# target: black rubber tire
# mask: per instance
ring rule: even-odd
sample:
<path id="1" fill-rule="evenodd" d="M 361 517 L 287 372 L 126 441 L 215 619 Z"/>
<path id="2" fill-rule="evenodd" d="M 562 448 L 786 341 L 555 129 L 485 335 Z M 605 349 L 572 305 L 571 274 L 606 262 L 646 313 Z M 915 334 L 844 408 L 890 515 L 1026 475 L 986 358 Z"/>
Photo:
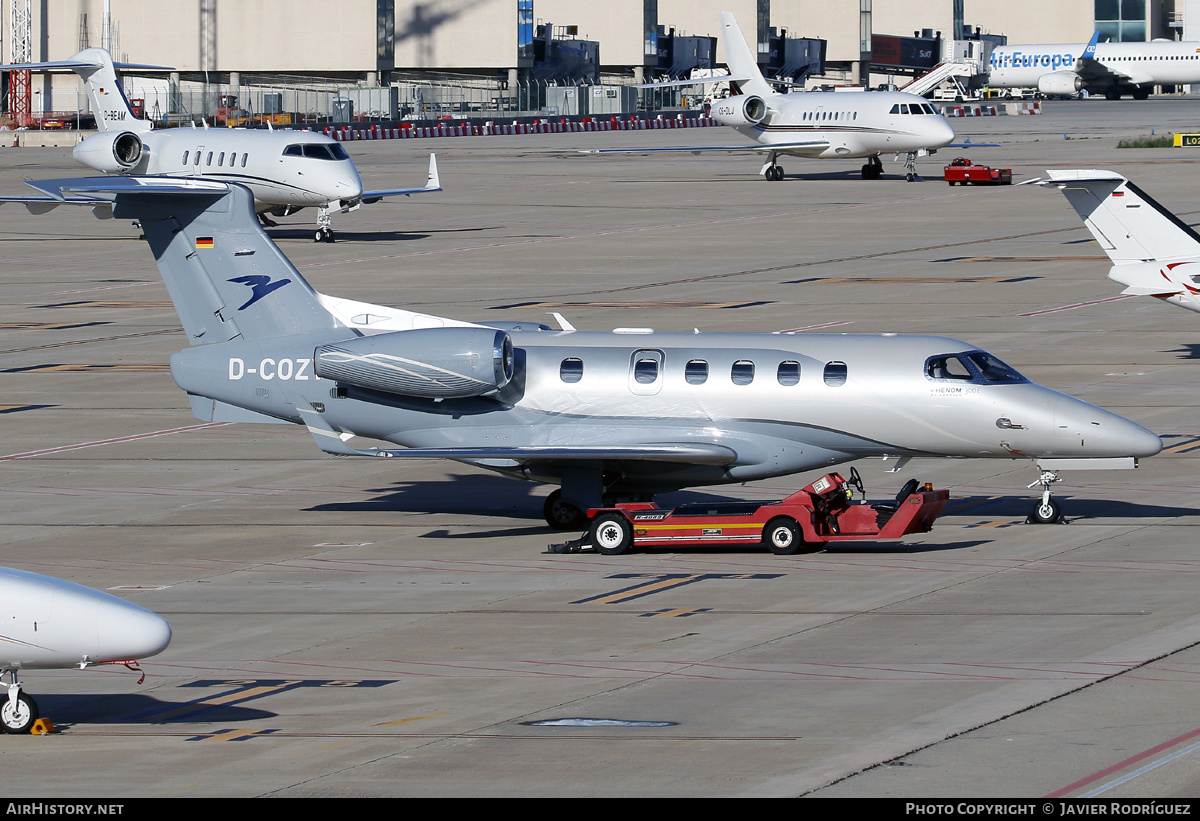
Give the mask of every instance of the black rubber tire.
<path id="1" fill-rule="evenodd" d="M 629 550 L 633 542 L 633 531 L 632 524 L 625 516 L 615 513 L 606 513 L 596 517 L 592 524 L 590 531 L 590 542 L 597 552 L 609 556 L 621 555 Z"/>
<path id="2" fill-rule="evenodd" d="M 560 531 L 580 530 L 586 525 L 586 513 L 574 505 L 561 500 L 561 489 L 556 489 L 546 499 L 543 510 L 544 519 L 551 528 Z"/>
<path id="3" fill-rule="evenodd" d="M 28 733 L 39 716 L 37 705 L 33 698 L 22 692 L 18 694 L 16 707 L 11 705 L 7 692 L 1 692 L 0 697 L 0 725 L 5 733 L 16 734 Z"/>
<path id="4" fill-rule="evenodd" d="M 1061 507 L 1056 500 L 1050 499 L 1047 503 L 1043 504 L 1040 500 L 1036 503 L 1029 516 L 1029 522 L 1037 524 L 1049 524 L 1058 523 L 1062 518 L 1062 514 Z"/>
<path id="5" fill-rule="evenodd" d="M 778 517 L 769 521 L 763 532 L 762 544 L 774 555 L 793 555 L 800 551 L 805 545 L 802 532 L 797 522 L 789 517 Z"/>

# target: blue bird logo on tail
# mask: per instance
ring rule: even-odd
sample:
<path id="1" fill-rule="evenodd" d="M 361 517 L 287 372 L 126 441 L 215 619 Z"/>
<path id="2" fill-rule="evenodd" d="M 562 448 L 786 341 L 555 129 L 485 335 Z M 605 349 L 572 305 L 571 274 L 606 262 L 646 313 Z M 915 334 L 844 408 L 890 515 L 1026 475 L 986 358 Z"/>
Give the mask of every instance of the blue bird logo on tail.
<path id="1" fill-rule="evenodd" d="M 251 298 L 237 309 L 239 311 L 243 310 L 274 291 L 289 283 L 291 279 L 284 279 L 272 282 L 269 276 L 263 275 L 248 275 L 228 280 L 228 282 L 244 284 L 251 289 Z"/>

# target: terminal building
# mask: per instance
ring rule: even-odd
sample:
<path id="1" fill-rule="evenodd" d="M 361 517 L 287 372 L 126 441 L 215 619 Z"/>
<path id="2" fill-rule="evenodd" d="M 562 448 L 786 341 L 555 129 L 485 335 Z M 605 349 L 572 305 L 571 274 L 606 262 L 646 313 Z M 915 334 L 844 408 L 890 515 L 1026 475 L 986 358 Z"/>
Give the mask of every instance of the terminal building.
<path id="1" fill-rule="evenodd" d="M 618 89 L 659 77 L 680 77 L 724 63 L 717 13 L 732 11 L 767 75 L 818 87 L 861 83 L 902 85 L 968 41 L 1023 43 L 1083 43 L 1097 30 L 1105 40 L 1200 39 L 1200 0 L 1061 0 L 1057 2 L 964 0 L 613 0 L 584 5 L 574 0 L 338 0 L 191 0 L 175 3 L 147 0 L 66 0 L 54 3 L 0 0 L 2 63 L 61 60 L 88 46 L 107 46 L 118 61 L 169 67 L 170 71 L 127 71 L 127 95 L 142 101 L 147 115 L 238 122 L 251 115 L 292 113 L 293 117 L 370 116 L 393 119 L 500 112 L 608 113 L 580 110 L 582 96 L 624 113 L 638 94 Z M 34 75 L 30 81 L 27 104 L 34 113 L 88 110 L 75 75 Z M 603 85 L 602 94 L 558 91 Z M 6 82 L 5 110 L 14 111 Z"/>

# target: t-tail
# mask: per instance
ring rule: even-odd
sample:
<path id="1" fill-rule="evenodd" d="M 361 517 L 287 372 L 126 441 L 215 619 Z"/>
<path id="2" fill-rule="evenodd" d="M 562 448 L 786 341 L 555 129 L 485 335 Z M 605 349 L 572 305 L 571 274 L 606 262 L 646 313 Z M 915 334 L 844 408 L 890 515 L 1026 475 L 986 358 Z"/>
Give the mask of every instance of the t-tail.
<path id="1" fill-rule="evenodd" d="M 759 69 L 756 57 L 743 35 L 733 14 L 728 11 L 719 14 L 726 60 L 732 80 L 736 82 L 742 94 L 752 94 L 766 97 L 776 94 L 767 82 Z"/>
<path id="2" fill-rule="evenodd" d="M 26 69 L 36 71 L 71 69 L 83 79 L 99 131 L 121 130 L 142 133 L 151 131 L 151 123 L 135 116 L 116 75 L 116 68 L 168 70 L 170 67 L 134 64 L 115 64 L 107 50 L 100 48 L 86 48 L 67 60 L 50 62 L 7 65 L 2 68 L 6 71 Z"/>
<path id="3" fill-rule="evenodd" d="M 218 344 L 238 337 L 247 340 L 336 331 L 341 338 L 353 334 L 322 303 L 319 296 L 266 234 L 255 217 L 252 194 L 245 188 L 202 179 L 158 177 L 103 177 L 29 183 L 52 197 L 86 197 L 111 201 L 114 218 L 139 221 L 191 345 Z"/>
<path id="4" fill-rule="evenodd" d="M 1194 311 L 1200 310 L 1200 234 L 1123 176 L 1115 172 L 1098 170 L 1052 170 L 1044 184 L 1059 188 L 1083 220 L 1086 226 L 1113 263 L 1108 277 L 1127 286 L 1123 294 L 1152 296 Z"/>

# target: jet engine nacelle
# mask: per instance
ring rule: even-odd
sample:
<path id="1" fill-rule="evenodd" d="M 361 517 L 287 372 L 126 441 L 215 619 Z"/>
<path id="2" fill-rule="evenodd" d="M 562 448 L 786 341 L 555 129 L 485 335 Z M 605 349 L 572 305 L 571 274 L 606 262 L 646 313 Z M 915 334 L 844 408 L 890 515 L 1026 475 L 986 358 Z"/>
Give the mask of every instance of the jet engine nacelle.
<path id="1" fill-rule="evenodd" d="M 136 166 L 142 157 L 144 144 L 136 133 L 126 132 L 102 132 L 84 140 L 73 149 L 73 156 L 76 161 L 100 172 L 108 174 L 126 172 Z"/>
<path id="2" fill-rule="evenodd" d="M 743 127 L 757 125 L 767 117 L 768 107 L 763 98 L 755 95 L 735 95 L 714 103 L 711 110 L 712 118 L 723 124 L 735 127 Z"/>
<path id="3" fill-rule="evenodd" d="M 1083 79 L 1073 71 L 1059 71 L 1040 76 L 1038 80 L 1038 91 L 1043 94 L 1052 95 L 1066 95 L 1075 94 L 1083 88 Z"/>
<path id="4" fill-rule="evenodd" d="M 407 330 L 362 337 L 319 346 L 314 353 L 315 371 L 320 377 L 359 387 L 401 395 L 426 398 L 462 398 L 486 395 L 503 388 L 513 376 L 514 364 L 513 343 L 506 332 L 491 328 L 460 327 Z"/>

